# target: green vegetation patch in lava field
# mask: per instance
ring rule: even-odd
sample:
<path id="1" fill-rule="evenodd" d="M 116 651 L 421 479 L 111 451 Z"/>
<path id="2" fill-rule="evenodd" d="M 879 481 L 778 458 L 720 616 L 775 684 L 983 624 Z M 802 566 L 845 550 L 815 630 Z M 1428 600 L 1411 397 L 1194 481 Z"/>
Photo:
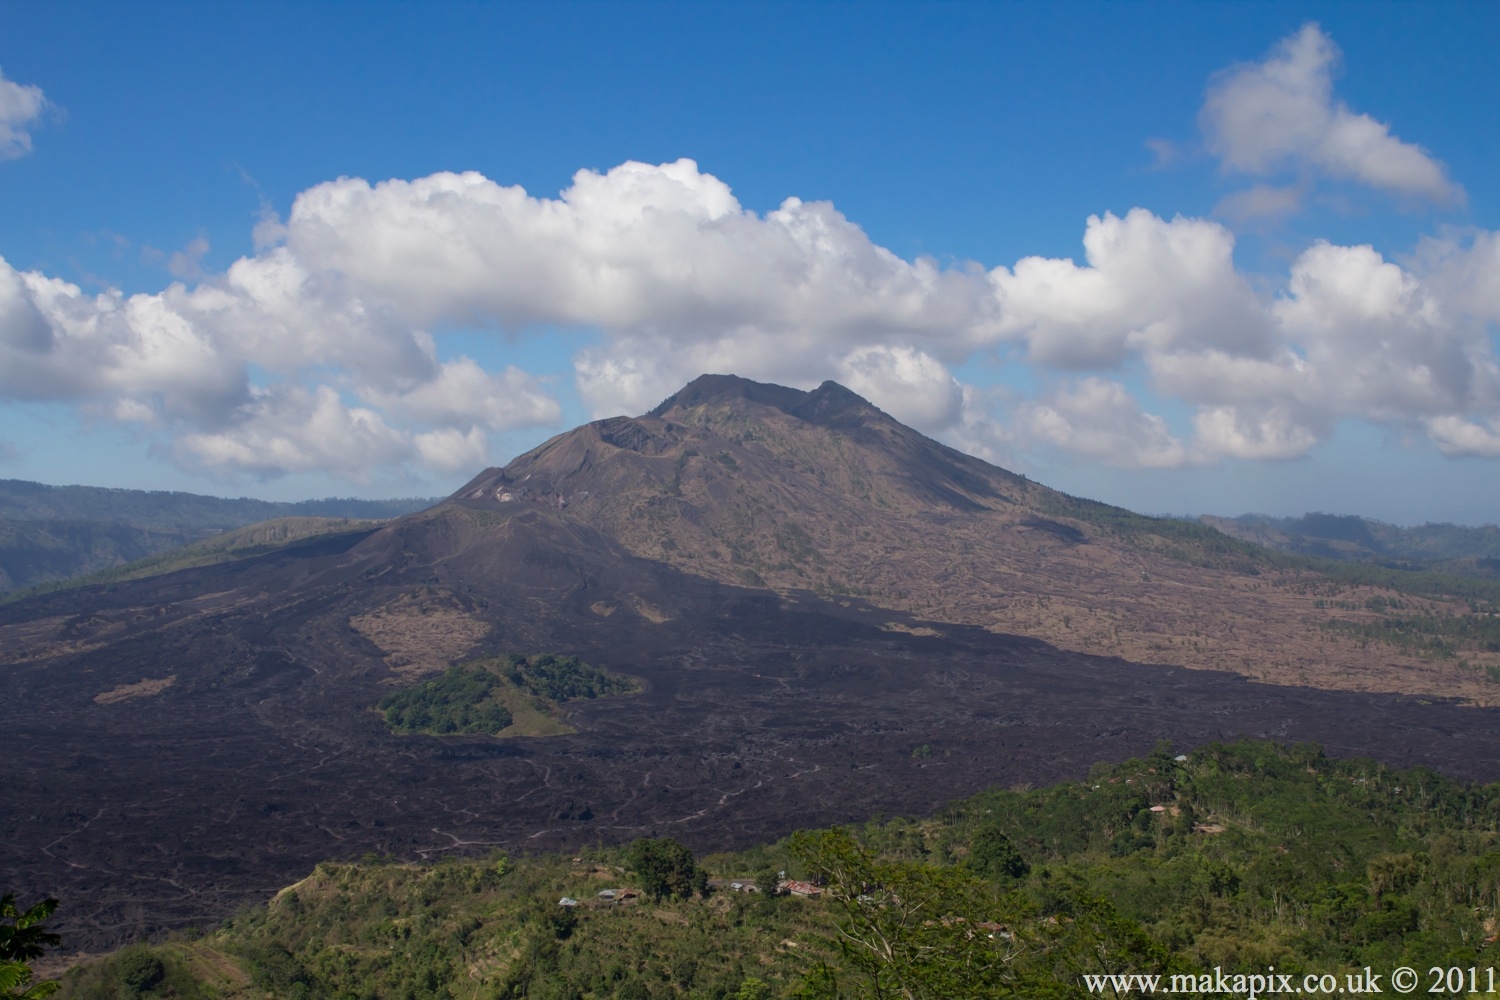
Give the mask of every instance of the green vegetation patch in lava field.
<path id="1" fill-rule="evenodd" d="M 455 666 L 432 680 L 388 694 L 378 705 L 392 731 L 403 734 L 458 735 L 490 734 L 500 736 L 551 735 L 573 731 L 559 720 L 560 706 L 569 701 L 632 693 L 639 688 L 628 678 L 588 664 L 573 656 L 508 654 L 500 658 Z"/>

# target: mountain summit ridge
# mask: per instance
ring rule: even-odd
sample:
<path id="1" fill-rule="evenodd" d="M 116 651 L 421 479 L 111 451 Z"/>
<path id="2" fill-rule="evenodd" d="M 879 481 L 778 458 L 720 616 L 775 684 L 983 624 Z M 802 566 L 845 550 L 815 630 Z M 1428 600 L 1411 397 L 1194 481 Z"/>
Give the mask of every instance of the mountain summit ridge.
<path id="1" fill-rule="evenodd" d="M 706 403 L 735 398 L 742 398 L 776 407 L 789 412 L 810 394 L 804 391 L 771 383 L 761 383 L 737 375 L 706 373 L 697 377 L 669 396 L 645 415 L 662 418 L 675 409 L 689 409 Z"/>
<path id="2" fill-rule="evenodd" d="M 830 426 L 852 426 L 866 419 L 872 418 L 899 425 L 898 421 L 863 397 L 833 380 L 826 380 L 813 390 L 804 391 L 769 383 L 756 382 L 736 375 L 705 374 L 696 378 L 648 412 L 648 416 L 665 417 L 675 411 L 688 411 L 707 404 L 738 399 L 774 407 L 793 417 Z"/>
<path id="3" fill-rule="evenodd" d="M 489 468 L 452 495 L 451 500 L 479 499 L 486 487 L 492 492 L 536 478 L 553 488 L 612 457 L 594 444 L 654 458 L 670 454 L 680 462 L 673 473 L 680 489 L 683 464 L 707 454 L 697 445 L 712 446 L 720 464 L 733 471 L 740 453 L 807 465 L 823 451 L 822 479 L 841 466 L 859 498 L 869 499 L 865 473 L 904 480 L 907 501 L 977 511 L 1012 502 L 1006 491 L 1027 487 L 1026 479 L 944 445 L 913 431 L 851 390 L 829 380 L 809 392 L 729 375 L 702 375 L 643 415 L 600 419 L 557 436 L 500 468 Z M 849 469 L 850 449 L 829 444 L 835 438 L 888 453 L 862 470 Z M 822 438 L 815 448 L 810 440 L 793 441 L 794 436 Z M 764 475 L 776 470 L 751 458 Z M 576 485 L 573 494 L 594 492 Z"/>

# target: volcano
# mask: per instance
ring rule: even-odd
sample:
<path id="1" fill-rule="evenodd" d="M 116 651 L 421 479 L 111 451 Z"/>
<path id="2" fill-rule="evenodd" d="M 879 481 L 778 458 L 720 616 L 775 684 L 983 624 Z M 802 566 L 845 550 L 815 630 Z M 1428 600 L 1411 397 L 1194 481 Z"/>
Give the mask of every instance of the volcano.
<path id="1" fill-rule="evenodd" d="M 3 757 L 0 880 L 23 899 L 55 894 L 68 947 L 89 949 L 220 917 L 301 877 L 319 860 L 375 853 L 417 858 L 453 852 L 547 849 L 668 834 L 706 851 L 738 847 L 804 827 L 886 814 L 926 812 L 990 785 L 1060 780 L 1171 739 L 1183 747 L 1240 736 L 1319 740 L 1335 753 L 1361 753 L 1474 778 L 1500 778 L 1500 730 L 1493 709 L 1457 704 L 1470 679 L 1397 656 L 1377 657 L 1307 627 L 1307 577 L 1256 548 L 1195 524 L 1148 518 L 1060 493 L 928 439 L 834 382 L 807 392 L 728 376 L 702 376 L 643 416 L 590 422 L 472 480 L 440 505 L 381 525 L 300 540 L 254 557 L 108 585 L 56 592 L 0 606 L 0 720 L 16 751 Z M 640 693 L 569 707 L 570 734 L 525 738 L 393 736 L 373 708 L 386 694 L 460 662 L 507 653 L 561 652 L 639 679 Z"/>

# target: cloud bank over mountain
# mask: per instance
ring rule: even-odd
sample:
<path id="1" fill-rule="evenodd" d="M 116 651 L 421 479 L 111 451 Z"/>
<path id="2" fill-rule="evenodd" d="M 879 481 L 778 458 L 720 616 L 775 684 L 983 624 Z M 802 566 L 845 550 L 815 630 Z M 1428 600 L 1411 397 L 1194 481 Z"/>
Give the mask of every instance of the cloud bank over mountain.
<path id="1" fill-rule="evenodd" d="M 994 459 L 1045 448 L 1125 468 L 1164 468 L 1232 459 L 1269 460 L 1301 457 L 1350 419 L 1427 437 L 1446 455 L 1500 458 L 1500 367 L 1492 331 L 1500 319 L 1500 233 L 1477 231 L 1432 235 L 1399 262 L 1368 246 L 1316 242 L 1294 255 L 1283 275 L 1246 275 L 1235 265 L 1235 234 L 1224 222 L 1132 210 L 1087 218 L 1080 259 L 1027 257 L 1008 265 L 905 259 L 874 241 L 830 202 L 789 198 L 764 215 L 745 209 L 726 182 L 682 160 L 579 171 L 558 197 L 539 197 L 471 171 L 377 182 L 347 176 L 303 190 L 286 216 L 256 226 L 256 251 L 215 274 L 180 268 L 181 280 L 154 294 L 101 293 L 0 260 L 0 400 L 72 403 L 94 417 L 142 427 L 181 465 L 234 478 L 319 470 L 357 481 L 410 469 L 453 473 L 485 464 L 495 434 L 560 424 L 563 411 L 546 371 L 489 370 L 471 357 L 440 350 L 449 331 L 480 329 L 498 338 L 531 338 L 562 327 L 591 334 L 571 360 L 577 392 L 595 416 L 642 412 L 701 372 L 724 372 L 804 387 L 835 378 L 917 428 Z M 1254 178 L 1225 219 L 1296 212 L 1304 185 L 1329 176 L 1403 198 L 1458 205 L 1465 194 L 1432 156 L 1335 98 L 1336 48 L 1311 24 L 1256 63 L 1232 68 L 1211 79 L 1200 119 L 1206 145 L 1226 173 Z M 23 155 L 45 101 L 40 90 L 0 79 L 0 155 Z M 965 384 L 960 369 L 973 362 L 1026 367 L 1037 387 L 1028 393 Z"/>

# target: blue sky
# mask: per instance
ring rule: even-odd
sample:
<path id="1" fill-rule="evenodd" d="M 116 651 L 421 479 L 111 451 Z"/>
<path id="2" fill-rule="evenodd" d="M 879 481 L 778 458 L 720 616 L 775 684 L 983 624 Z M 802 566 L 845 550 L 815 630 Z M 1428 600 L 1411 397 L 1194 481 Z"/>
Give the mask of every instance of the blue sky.
<path id="1" fill-rule="evenodd" d="M 0 8 L 0 477 L 264 496 L 438 494 L 578 421 L 642 411 L 705 368 L 807 386 L 835 377 L 931 435 L 1070 491 L 1157 513 L 1335 510 L 1399 521 L 1493 522 L 1500 446 L 1500 189 L 1500 77 L 1487 41 L 1500 36 L 1495 5 L 1143 4 L 10 4 Z"/>

